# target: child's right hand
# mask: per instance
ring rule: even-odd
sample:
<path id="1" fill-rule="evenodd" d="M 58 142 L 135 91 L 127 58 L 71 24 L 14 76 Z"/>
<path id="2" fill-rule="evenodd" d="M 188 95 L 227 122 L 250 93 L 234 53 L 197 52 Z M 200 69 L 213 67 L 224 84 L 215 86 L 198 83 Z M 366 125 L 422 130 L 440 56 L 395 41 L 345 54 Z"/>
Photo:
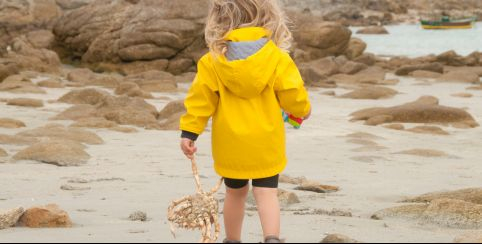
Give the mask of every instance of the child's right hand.
<path id="1" fill-rule="evenodd" d="M 181 149 L 186 156 L 188 158 L 192 160 L 193 158 L 194 160 L 194 155 L 197 151 L 197 147 L 195 146 L 195 142 L 191 140 L 186 138 L 182 138 L 181 141 Z"/>

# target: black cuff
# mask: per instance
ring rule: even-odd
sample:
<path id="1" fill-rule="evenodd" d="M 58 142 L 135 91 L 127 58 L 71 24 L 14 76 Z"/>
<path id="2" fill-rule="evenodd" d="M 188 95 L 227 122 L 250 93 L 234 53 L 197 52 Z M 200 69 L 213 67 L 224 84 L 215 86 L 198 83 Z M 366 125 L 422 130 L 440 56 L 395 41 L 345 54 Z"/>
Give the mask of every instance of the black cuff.
<path id="1" fill-rule="evenodd" d="M 189 139 L 193 141 L 196 141 L 199 136 L 198 134 L 187 131 L 184 131 L 183 129 L 181 136 L 181 138 L 185 138 Z"/>

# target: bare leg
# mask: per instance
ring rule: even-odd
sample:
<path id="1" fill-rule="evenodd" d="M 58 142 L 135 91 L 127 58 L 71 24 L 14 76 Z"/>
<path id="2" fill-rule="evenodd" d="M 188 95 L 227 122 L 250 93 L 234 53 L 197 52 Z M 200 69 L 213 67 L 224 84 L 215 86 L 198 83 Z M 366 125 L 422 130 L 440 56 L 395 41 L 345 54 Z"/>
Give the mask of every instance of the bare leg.
<path id="1" fill-rule="evenodd" d="M 245 211 L 245 204 L 247 196 L 249 189 L 249 185 L 248 185 L 240 189 L 233 189 L 226 186 L 226 195 L 224 203 L 224 211 L 223 209 L 224 216 L 224 220 L 226 236 L 227 240 L 232 241 L 241 241 L 241 234 Z"/>
<path id="2" fill-rule="evenodd" d="M 258 211 L 260 218 L 262 226 L 264 237 L 280 237 L 280 210 L 278 198 L 278 188 L 269 188 L 253 187 L 253 193 L 256 200 Z"/>

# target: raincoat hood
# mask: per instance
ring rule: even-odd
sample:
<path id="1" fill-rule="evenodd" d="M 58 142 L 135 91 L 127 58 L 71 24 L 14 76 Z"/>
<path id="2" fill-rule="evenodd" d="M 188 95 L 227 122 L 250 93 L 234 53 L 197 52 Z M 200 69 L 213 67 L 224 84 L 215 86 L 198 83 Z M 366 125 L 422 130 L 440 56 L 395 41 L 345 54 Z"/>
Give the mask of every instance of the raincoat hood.
<path id="1" fill-rule="evenodd" d="M 230 61 L 226 56 L 222 55 L 215 57 L 214 66 L 216 72 L 224 86 L 230 91 L 239 97 L 248 99 L 259 96 L 266 87 L 273 83 L 273 78 L 282 55 L 282 51 L 277 47 L 273 41 L 269 40 L 270 34 L 266 29 L 259 27 L 248 27 L 231 31 L 224 38 L 229 42 L 251 42 L 256 43 L 259 39 L 267 38 L 267 43 L 263 46 L 253 54 L 244 59 L 234 60 Z"/>

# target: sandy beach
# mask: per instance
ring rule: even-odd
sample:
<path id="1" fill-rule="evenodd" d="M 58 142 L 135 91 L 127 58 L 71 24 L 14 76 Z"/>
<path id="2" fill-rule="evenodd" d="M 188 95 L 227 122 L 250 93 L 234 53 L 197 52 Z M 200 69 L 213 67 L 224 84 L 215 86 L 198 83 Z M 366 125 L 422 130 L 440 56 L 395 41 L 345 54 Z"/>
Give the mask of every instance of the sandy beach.
<path id="1" fill-rule="evenodd" d="M 435 95 L 445 104 L 466 109 L 477 118 L 482 118 L 482 94 L 477 90 L 472 98 L 455 98 L 450 95 L 455 92 L 463 92 L 467 86 L 462 84 L 438 84 L 430 81 L 424 86 L 417 85 L 420 81 L 410 78 L 404 78 L 401 83 L 393 88 L 402 93 L 391 100 L 361 101 L 343 99 L 320 95 L 326 89 L 310 89 L 310 96 L 314 109 L 312 118 L 299 130 L 287 128 L 287 143 L 289 163 L 285 173 L 291 176 L 303 176 L 325 184 L 338 186 L 342 189 L 337 193 L 324 194 L 295 191 L 301 202 L 284 208 L 282 215 L 283 236 L 289 242 L 316 242 L 321 240 L 326 233 L 342 233 L 363 242 L 449 242 L 466 231 L 432 226 L 421 226 L 411 221 L 389 220 L 377 221 L 369 219 L 372 214 L 381 209 L 400 205 L 397 201 L 429 192 L 454 190 L 480 186 L 480 174 L 482 167 L 479 163 L 482 131 L 481 127 L 468 130 L 443 127 L 451 134 L 447 136 L 426 135 L 367 126 L 360 123 L 349 122 L 349 114 L 356 110 L 380 105 L 389 106 L 412 101 L 423 95 Z M 0 199 L 2 208 L 41 205 L 56 203 L 69 213 L 74 222 L 74 227 L 70 229 L 9 229 L 1 231 L 1 242 L 29 242 L 34 240 L 40 242 L 158 242 L 190 242 L 198 239 L 199 233 L 179 230 L 176 240 L 171 236 L 166 218 L 166 210 L 170 201 L 195 191 L 189 162 L 178 148 L 179 133 L 175 131 L 155 131 L 139 129 L 138 133 L 132 135 L 95 128 L 94 132 L 104 139 L 105 145 L 88 146 L 87 151 L 92 157 L 87 165 L 80 167 L 58 167 L 30 161 L 7 162 L 1 165 L 0 175 L 2 188 Z M 34 128 L 50 123 L 49 119 L 69 106 L 59 103 L 48 103 L 42 109 L 22 108 L 1 104 L 0 117 L 8 116 L 25 121 L 28 127 Z M 209 131 L 200 137 L 198 159 L 203 182 L 206 187 L 212 187 L 217 179 L 212 167 Z M 361 146 L 349 142 L 349 135 L 358 132 L 369 133 L 377 137 L 375 142 L 387 149 L 353 152 Z M 257 213 L 249 210 L 245 225 L 246 241 L 256 242 L 262 239 Z M 310 215 L 295 215 L 294 211 L 304 209 L 344 210 L 352 213 L 354 217 L 341 217 Z M 450 156 L 429 158 L 397 154 L 397 152 L 416 148 L 441 150 Z M 29 95 L 23 96 L 47 101 L 57 99 L 70 89 L 49 89 L 47 95 Z M 128 219 L 129 214 L 137 210 L 145 211 L 150 219 L 146 222 L 133 222 Z M 75 191 L 66 191 L 59 189 L 65 184 L 90 189 Z M 184 97 L 184 92 L 157 95 L 178 99 Z M 22 148 L 17 146 L 3 146 L 12 155 Z M 161 109 L 167 102 L 152 99 L 150 103 Z M 82 184 L 67 183 L 73 179 L 82 179 L 93 182 Z M 0 129 L 1 134 L 13 134 L 22 130 Z M 282 184 L 281 188 L 292 191 L 293 185 Z M 1 92 L 2 98 L 16 97 L 11 94 Z M 344 89 L 333 89 L 338 94 L 346 93 Z M 60 121 L 65 126 L 72 122 Z M 224 198 L 222 192 L 217 197 Z"/>

